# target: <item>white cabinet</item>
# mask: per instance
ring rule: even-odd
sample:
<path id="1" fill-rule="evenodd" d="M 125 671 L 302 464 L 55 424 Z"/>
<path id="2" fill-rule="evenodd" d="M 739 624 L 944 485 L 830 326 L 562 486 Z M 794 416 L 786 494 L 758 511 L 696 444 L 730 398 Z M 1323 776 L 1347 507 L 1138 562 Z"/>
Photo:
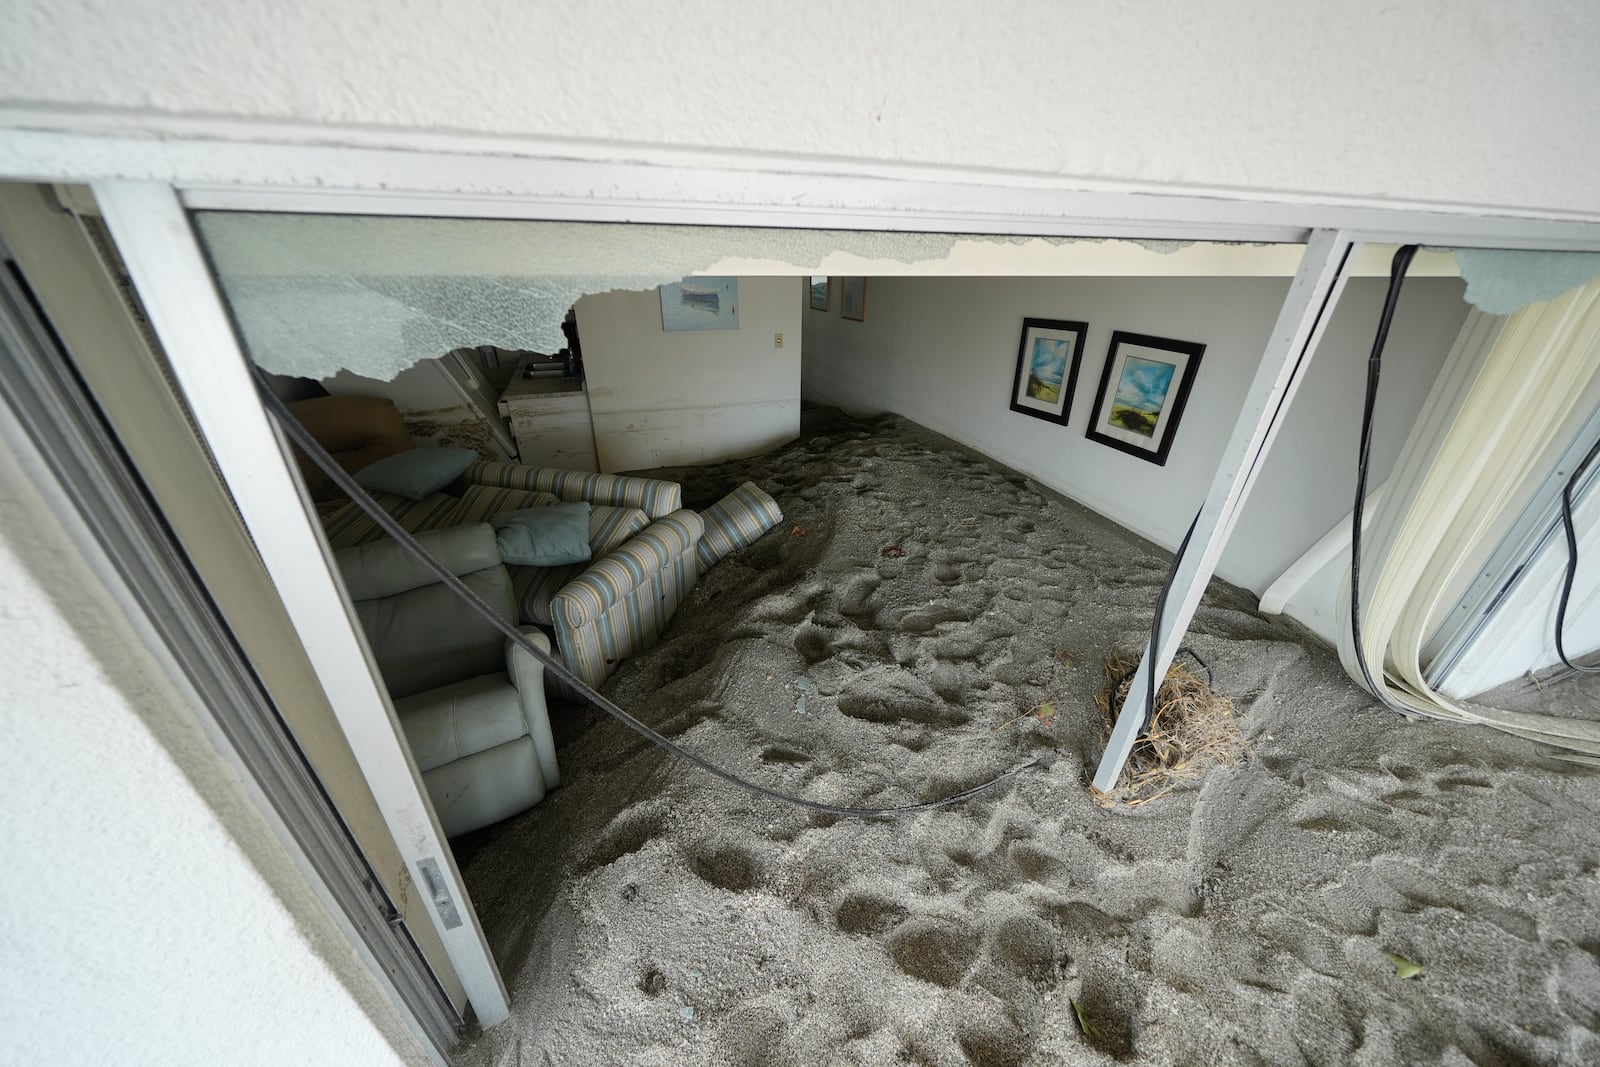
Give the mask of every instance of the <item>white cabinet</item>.
<path id="1" fill-rule="evenodd" d="M 592 472 L 599 471 L 588 397 L 577 378 L 526 379 L 518 376 L 507 387 L 499 400 L 499 410 L 511 423 L 522 464 L 532 466 L 544 466 Z"/>

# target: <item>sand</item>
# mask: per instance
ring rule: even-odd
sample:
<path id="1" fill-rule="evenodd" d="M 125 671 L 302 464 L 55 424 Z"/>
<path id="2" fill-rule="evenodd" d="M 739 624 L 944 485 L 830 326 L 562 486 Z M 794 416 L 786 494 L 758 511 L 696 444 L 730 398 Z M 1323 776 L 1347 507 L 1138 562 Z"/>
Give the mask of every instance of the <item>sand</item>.
<path id="1" fill-rule="evenodd" d="M 514 1017 L 464 1050 L 470 1065 L 597 1064 L 1495 1064 L 1600 1062 L 1600 830 L 1595 776 L 1486 729 L 1400 719 L 1349 683 L 1332 651 L 1291 623 L 1259 617 L 1249 593 L 1215 582 L 1187 639 L 1239 710 L 1249 757 L 1134 811 L 1097 807 L 1085 786 L 1105 734 L 1092 698 L 1111 650 L 1139 645 L 1168 555 L 1026 478 L 902 419 L 809 411 L 801 441 L 759 459 L 674 472 L 697 508 L 749 477 L 777 496 L 783 525 L 706 574 L 662 643 L 617 671 L 606 692 L 682 744 L 762 783 L 828 802 L 892 806 L 944 796 L 1031 758 L 1042 764 L 960 806 L 892 821 L 835 820 L 757 798 L 662 755 L 617 724 L 572 707 L 555 713 L 565 784 L 534 810 L 457 842 L 462 871 L 514 1000 Z M 1595 687 L 1553 686 L 1537 698 L 1594 709 Z M 1052 723 L 1030 718 L 993 730 L 1046 699 L 1060 709 Z M 1426 965 L 1422 978 L 1400 979 L 1386 952 Z"/>

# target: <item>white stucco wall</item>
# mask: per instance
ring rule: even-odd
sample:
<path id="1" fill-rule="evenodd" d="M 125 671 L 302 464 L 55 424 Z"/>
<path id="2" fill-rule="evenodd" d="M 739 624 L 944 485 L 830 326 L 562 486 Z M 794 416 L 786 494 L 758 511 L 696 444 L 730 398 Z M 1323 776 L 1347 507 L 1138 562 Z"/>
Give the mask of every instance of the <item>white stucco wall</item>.
<path id="1" fill-rule="evenodd" d="M 893 411 L 971 445 L 1169 549 L 1175 548 L 1205 496 L 1289 282 L 1280 278 L 1084 278 L 870 278 L 866 322 L 851 322 L 833 313 L 805 311 L 804 396 L 853 411 Z M 1223 578 L 1260 592 L 1349 509 L 1367 353 L 1386 282 L 1364 277 L 1352 280 L 1217 570 Z M 1113 329 L 1205 343 L 1206 347 L 1168 462 L 1162 467 L 1111 449 L 1084 437 Z M 1424 278 L 1409 282 L 1391 335 L 1374 454 L 1374 479 L 1385 477 L 1464 317 L 1460 279 Z M 1008 410 L 1023 317 L 1087 321 L 1090 325 L 1068 425 L 1062 426 Z"/>
<path id="2" fill-rule="evenodd" d="M 0 677 L 6 680 L 0 707 L 0 848 L 6 857 L 0 879 L 7 905 L 0 914 L 0 1062 L 11 1064 L 248 1064 L 330 1063 L 368 1065 L 428 1062 L 323 912 L 216 753 L 197 733 L 191 718 L 29 485 L 22 483 L 10 452 L 0 448 Z"/>
<path id="3" fill-rule="evenodd" d="M 616 291 L 584 297 L 576 306 L 596 447 L 602 472 L 707 462 L 756 454 L 796 438 L 799 431 L 801 359 L 801 280 L 791 277 L 742 277 L 739 281 L 739 329 L 668 332 L 663 329 L 659 291 Z M 775 347 L 775 334 L 783 334 L 783 348 Z"/>
<path id="4" fill-rule="evenodd" d="M 468 5 L 248 0 L 221 5 L 205 0 L 9 0 L 0 45 L 0 103 L 117 112 L 95 126 L 149 131 L 175 115 L 364 128 L 377 141 L 402 130 L 486 134 L 485 152 L 501 137 L 563 140 L 570 154 L 628 155 L 624 144 L 982 168 L 1140 186 L 1596 212 L 1592 167 L 1599 160 L 1600 8 L 1585 0 L 1508 4 L 1500 0 L 1351 0 L 1220 0 L 1145 4 L 1024 2 L 993 11 L 977 3 L 933 8 L 915 2 L 730 5 L 712 0 L 649 4 L 482 0 Z"/>

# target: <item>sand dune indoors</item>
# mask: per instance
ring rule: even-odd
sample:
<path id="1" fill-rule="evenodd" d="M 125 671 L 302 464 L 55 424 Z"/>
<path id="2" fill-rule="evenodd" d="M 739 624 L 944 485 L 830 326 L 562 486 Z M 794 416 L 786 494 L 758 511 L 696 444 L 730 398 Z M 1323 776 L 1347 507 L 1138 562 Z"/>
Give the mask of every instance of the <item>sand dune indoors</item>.
<path id="1" fill-rule="evenodd" d="M 1104 738 L 1094 701 L 1108 653 L 1138 645 L 1169 558 L 1149 544 L 1008 470 L 902 419 L 810 411 L 801 441 L 762 458 L 676 472 L 694 508 L 750 477 L 780 500 L 785 523 L 707 573 L 659 646 L 629 661 L 608 683 L 609 695 L 682 744 L 764 784 L 828 802 L 893 806 L 944 796 L 1032 758 L 1041 765 L 960 806 L 895 821 L 833 820 L 750 796 L 666 757 L 614 723 L 569 709 L 558 727 L 566 784 L 530 812 L 459 842 L 462 869 L 515 1001 L 515 1017 L 462 1058 L 477 1065 L 582 1064 L 1411 1064 L 1590 1063 L 1600 1061 L 1600 837 L 1594 773 L 1552 762 L 1526 743 L 1483 729 L 1400 719 L 1348 682 L 1333 652 L 1288 623 L 1255 615 L 1249 593 L 1215 582 L 1188 639 L 1239 711 L 1246 759 L 1134 810 L 1098 807 L 1085 785 Z M 1389 953 L 1426 967 L 1421 977 L 1399 978 Z M 1048 723 L 1026 713 L 1044 700 L 1059 710 Z M 1564 687 L 1578 706 L 1595 700 L 1575 684 Z"/>

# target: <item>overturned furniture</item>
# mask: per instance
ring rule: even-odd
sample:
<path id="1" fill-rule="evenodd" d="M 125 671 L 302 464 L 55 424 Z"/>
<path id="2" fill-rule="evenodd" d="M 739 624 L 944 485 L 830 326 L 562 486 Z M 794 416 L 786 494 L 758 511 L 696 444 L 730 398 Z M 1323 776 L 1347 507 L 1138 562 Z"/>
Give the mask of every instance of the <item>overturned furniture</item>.
<path id="1" fill-rule="evenodd" d="M 549 567 L 511 567 L 516 620 L 550 628 L 561 662 L 591 686 L 600 685 L 622 660 L 653 645 L 702 573 L 696 552 L 704 527 L 699 515 L 681 508 L 681 490 L 677 482 L 555 469 L 481 460 L 467 467 L 456 484 L 414 497 L 376 491 L 370 495 L 410 533 L 482 523 L 496 514 L 566 501 L 590 503 L 589 562 Z M 293 413 L 345 469 L 355 473 L 379 461 L 414 448 L 397 408 L 382 397 L 322 397 L 290 405 Z M 300 467 L 330 543 L 335 550 L 379 542 L 385 537 L 374 521 L 338 492 L 304 456 Z"/>

